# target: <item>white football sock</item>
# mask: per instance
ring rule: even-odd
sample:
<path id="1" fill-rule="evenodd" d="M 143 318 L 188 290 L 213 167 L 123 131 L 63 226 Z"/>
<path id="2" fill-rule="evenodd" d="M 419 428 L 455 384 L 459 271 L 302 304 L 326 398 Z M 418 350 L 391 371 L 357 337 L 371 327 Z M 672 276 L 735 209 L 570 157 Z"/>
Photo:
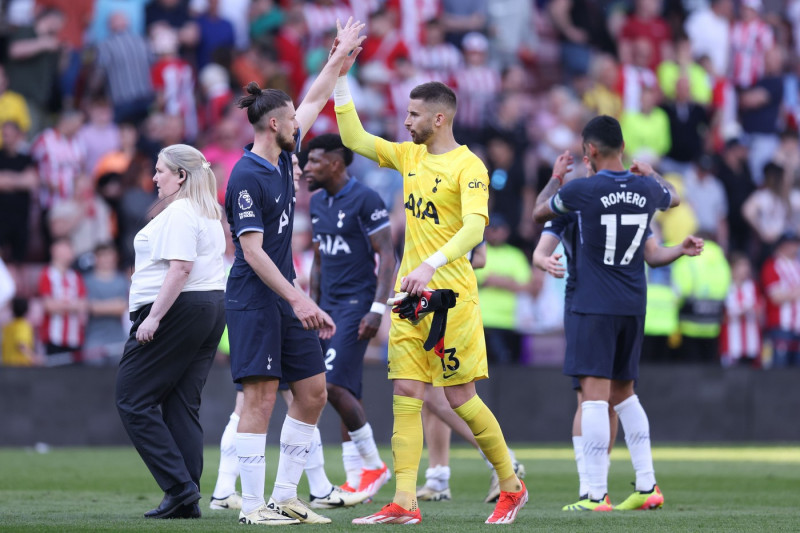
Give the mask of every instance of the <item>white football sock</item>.
<path id="1" fill-rule="evenodd" d="M 594 500 L 599 500 L 607 494 L 608 457 L 608 449 L 610 441 L 610 433 L 608 407 L 608 401 L 583 401 L 581 405 L 582 412 L 581 429 L 583 444 L 583 452 L 589 488 L 588 490 L 590 498 Z"/>
<path id="2" fill-rule="evenodd" d="M 346 441 L 342 443 L 342 452 L 343 464 L 346 475 L 347 484 L 354 489 L 358 490 L 360 483 L 362 470 L 364 463 L 362 458 L 355 444 L 351 441 Z"/>
<path id="3" fill-rule="evenodd" d="M 575 457 L 579 479 L 579 495 L 582 496 L 588 494 L 588 477 L 587 477 L 585 461 L 583 453 L 583 440 L 582 436 L 573 436 L 572 438 Z"/>
<path id="4" fill-rule="evenodd" d="M 239 419 L 239 417 L 236 413 L 232 413 L 228 423 L 223 432 L 220 445 L 220 460 L 217 480 L 212 496 L 218 499 L 224 499 L 235 491 L 236 480 L 239 475 L 239 461 L 237 456 L 236 443 L 236 436 Z"/>
<path id="5" fill-rule="evenodd" d="M 450 466 L 438 465 L 431 468 L 427 468 L 425 473 L 426 479 L 425 485 L 432 490 L 439 491 L 443 491 L 449 487 L 450 471 Z"/>
<path id="6" fill-rule="evenodd" d="M 324 467 L 324 458 L 320 432 L 318 428 L 315 427 L 305 468 L 305 472 L 308 480 L 310 494 L 319 497 L 327 496 L 332 491 L 333 487 L 326 474 Z"/>
<path id="7" fill-rule="evenodd" d="M 301 422 L 286 415 L 280 437 L 280 454 L 276 479 L 271 497 L 278 503 L 297 496 L 297 485 L 302 475 L 309 453 L 309 449 L 314 433 L 315 426 Z"/>
<path id="8" fill-rule="evenodd" d="M 367 423 L 357 430 L 352 432 L 348 431 L 351 441 L 354 444 L 363 460 L 363 467 L 367 469 L 377 469 L 382 468 L 383 463 L 380 458 L 376 444 L 373 437 L 373 433 L 370 424 Z"/>
<path id="9" fill-rule="evenodd" d="M 265 458 L 266 434 L 236 433 L 236 448 L 239 465 L 242 489 L 242 511 L 246 514 L 252 512 L 265 504 L 264 496 L 265 474 Z"/>
<path id="10" fill-rule="evenodd" d="M 625 439 L 631 458 L 636 477 L 635 487 L 637 491 L 650 491 L 656 483 L 652 458 L 649 428 L 649 421 L 645 412 L 639 401 L 638 396 L 634 394 L 616 406 L 614 408 L 618 415 L 623 428 Z"/>

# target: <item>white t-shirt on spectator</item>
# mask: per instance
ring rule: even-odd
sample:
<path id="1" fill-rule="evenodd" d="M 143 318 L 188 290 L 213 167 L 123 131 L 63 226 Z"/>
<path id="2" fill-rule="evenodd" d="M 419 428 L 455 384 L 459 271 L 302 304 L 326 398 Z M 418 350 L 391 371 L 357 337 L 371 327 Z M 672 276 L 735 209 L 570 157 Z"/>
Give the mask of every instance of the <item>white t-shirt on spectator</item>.
<path id="1" fill-rule="evenodd" d="M 148 304 L 153 303 L 165 279 L 170 259 L 193 262 L 193 267 L 181 292 L 225 290 L 225 271 L 223 261 L 225 246 L 224 231 L 220 221 L 200 216 L 188 199 L 178 199 L 146 225 L 134 238 L 135 262 L 135 271 L 132 277 L 128 309 L 132 312 Z"/>

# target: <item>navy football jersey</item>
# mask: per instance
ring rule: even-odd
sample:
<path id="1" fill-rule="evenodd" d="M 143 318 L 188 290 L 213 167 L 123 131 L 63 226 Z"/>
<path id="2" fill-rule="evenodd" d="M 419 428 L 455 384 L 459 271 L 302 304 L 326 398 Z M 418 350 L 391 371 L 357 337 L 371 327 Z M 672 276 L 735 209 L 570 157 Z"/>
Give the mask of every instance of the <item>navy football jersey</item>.
<path id="1" fill-rule="evenodd" d="M 575 212 L 577 219 L 577 270 L 580 274 L 580 281 L 575 288 L 571 310 L 582 313 L 621 315 L 644 315 L 646 304 L 646 282 L 644 268 L 644 245 L 650 223 L 655 211 L 668 209 L 672 200 L 669 191 L 652 178 L 637 176 L 627 171 L 619 172 L 604 170 L 590 178 L 574 180 L 563 186 L 550 202 L 551 209 L 557 213 Z"/>
<path id="2" fill-rule="evenodd" d="M 389 226 L 388 212 L 379 194 L 353 178 L 335 195 L 331 197 L 324 189 L 310 198 L 310 214 L 314 233 L 313 241 L 319 243 L 321 268 L 320 291 L 320 305 L 326 308 L 343 303 L 364 303 L 373 301 L 377 283 L 374 252 L 369 236 Z"/>
<path id="3" fill-rule="evenodd" d="M 239 238 L 244 233 L 254 231 L 263 233 L 263 249 L 288 281 L 292 283 L 295 277 L 291 246 L 295 198 L 291 153 L 284 151 L 279 155 L 279 168 L 275 168 L 270 162 L 252 152 L 251 144 L 244 148 L 244 155 L 234 166 L 226 189 L 225 208 L 235 247 L 235 259 L 229 275 L 226 291 L 226 307 L 230 309 L 256 309 L 274 304 L 279 297 L 258 276 L 245 260 Z"/>
<path id="4" fill-rule="evenodd" d="M 563 246 L 566 260 L 567 271 L 567 275 L 565 291 L 565 308 L 570 309 L 571 299 L 573 294 L 578 280 L 576 268 L 576 253 L 577 215 L 574 213 L 567 213 L 547 222 L 544 227 L 542 232 L 551 234 L 557 237 L 561 242 Z"/>

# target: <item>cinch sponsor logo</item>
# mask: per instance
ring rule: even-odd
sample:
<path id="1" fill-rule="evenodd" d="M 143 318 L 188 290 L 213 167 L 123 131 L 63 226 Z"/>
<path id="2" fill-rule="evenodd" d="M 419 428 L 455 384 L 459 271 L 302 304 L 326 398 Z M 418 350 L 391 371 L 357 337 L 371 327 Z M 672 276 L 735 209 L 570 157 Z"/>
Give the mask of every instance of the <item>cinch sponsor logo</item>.
<path id="1" fill-rule="evenodd" d="M 486 184 L 476 179 L 469 183 L 468 186 L 471 189 L 481 189 L 485 191 L 487 190 L 487 188 Z"/>
<path id="2" fill-rule="evenodd" d="M 376 209 L 370 216 L 370 217 L 372 221 L 376 221 L 382 218 L 388 217 L 388 211 L 385 209 Z"/>

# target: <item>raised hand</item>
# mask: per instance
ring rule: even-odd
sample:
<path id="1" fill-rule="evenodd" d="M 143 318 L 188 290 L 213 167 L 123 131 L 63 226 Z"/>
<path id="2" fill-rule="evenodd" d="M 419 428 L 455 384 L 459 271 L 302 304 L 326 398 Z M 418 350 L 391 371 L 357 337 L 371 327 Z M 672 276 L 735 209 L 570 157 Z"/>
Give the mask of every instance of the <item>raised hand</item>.
<path id="1" fill-rule="evenodd" d="M 651 165 L 647 163 L 642 161 L 634 160 L 630 168 L 630 171 L 635 174 L 642 176 L 646 176 L 655 174 L 655 171 Z"/>
<path id="2" fill-rule="evenodd" d="M 574 159 L 568 150 L 566 150 L 558 156 L 553 166 L 553 175 L 558 177 L 559 181 L 563 181 L 564 177 L 572 170 Z"/>
<path id="3" fill-rule="evenodd" d="M 704 240 L 701 238 L 690 235 L 691 236 L 687 236 L 681 244 L 681 250 L 684 255 L 689 256 L 697 256 L 701 254 L 704 248 Z"/>

